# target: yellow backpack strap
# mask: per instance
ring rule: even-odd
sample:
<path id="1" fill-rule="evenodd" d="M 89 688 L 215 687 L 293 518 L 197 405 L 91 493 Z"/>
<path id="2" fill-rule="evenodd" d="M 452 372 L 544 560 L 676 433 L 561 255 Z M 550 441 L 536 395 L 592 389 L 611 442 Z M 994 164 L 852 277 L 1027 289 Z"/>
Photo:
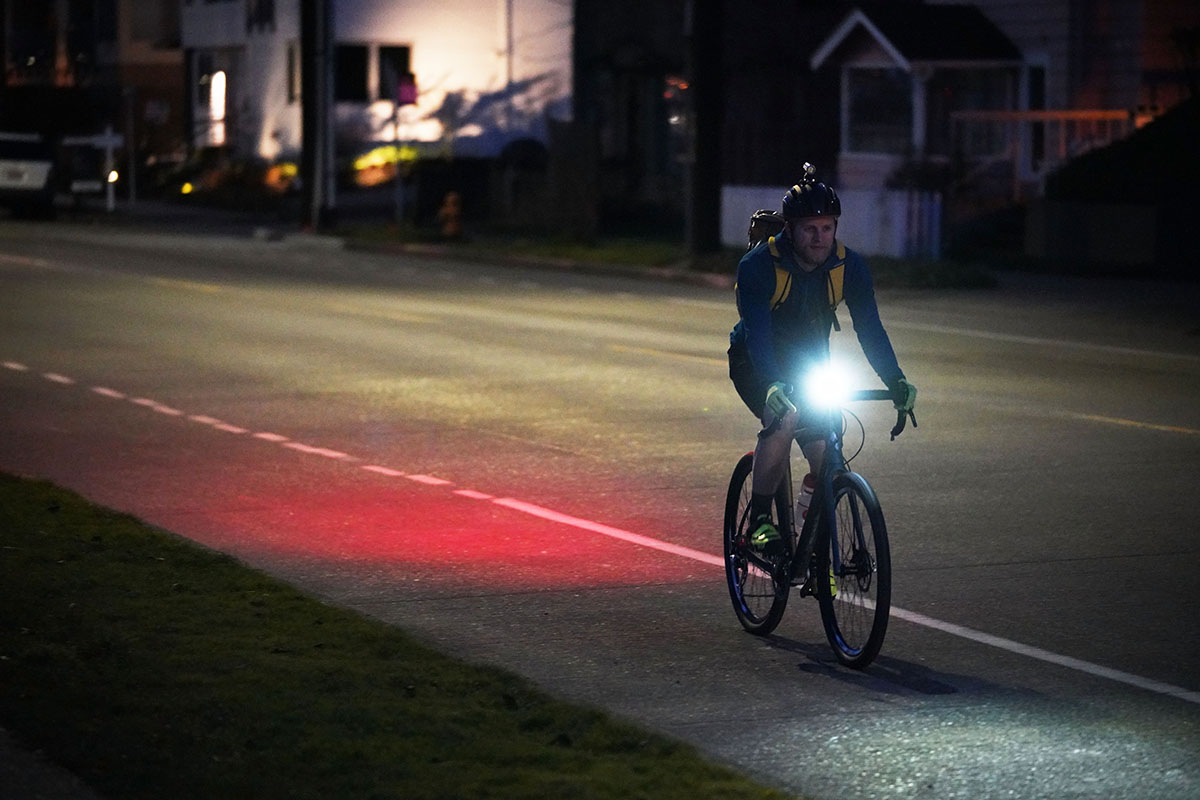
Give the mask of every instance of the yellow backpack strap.
<path id="1" fill-rule="evenodd" d="M 770 307 L 772 311 L 780 306 L 787 298 L 790 292 L 792 279 L 791 273 L 782 267 L 780 254 L 776 244 L 776 238 L 772 235 L 768 240 L 768 249 L 773 260 L 775 268 L 776 285 L 771 301 Z"/>
<path id="2" fill-rule="evenodd" d="M 841 242 L 837 242 L 837 256 L 839 263 L 832 267 L 829 273 L 828 290 L 831 309 L 836 309 L 842 300 L 844 295 L 843 291 L 846 253 L 846 248 Z"/>

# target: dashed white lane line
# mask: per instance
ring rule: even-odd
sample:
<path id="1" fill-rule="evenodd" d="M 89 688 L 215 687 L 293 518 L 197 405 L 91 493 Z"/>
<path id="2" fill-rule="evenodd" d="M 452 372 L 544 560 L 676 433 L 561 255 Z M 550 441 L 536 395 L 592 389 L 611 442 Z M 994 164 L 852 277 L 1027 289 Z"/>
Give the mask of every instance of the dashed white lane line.
<path id="1" fill-rule="evenodd" d="M 377 465 L 365 465 L 361 467 L 364 470 L 390 477 L 405 477 L 406 473 L 386 467 Z"/>
<path id="2" fill-rule="evenodd" d="M 403 476 L 409 480 L 432 486 L 439 486 L 450 485 L 451 481 L 423 474 L 407 474 Z"/>
<path id="3" fill-rule="evenodd" d="M 890 615 L 907 622 L 1045 662 L 1200 705 L 1200 692 L 1194 691 L 1049 651 L 893 606 Z M 724 567 L 724 559 L 718 556 L 552 510 L 513 498 L 500 498 L 470 489 L 453 489 L 454 494 L 495 504 L 515 511 L 717 567 Z M 262 432 L 253 435 L 296 451 L 342 461 L 358 461 L 355 457 L 340 451 L 293 442 L 281 435 Z M 363 470 L 389 477 L 397 477 L 432 486 L 452 486 L 452 481 L 423 474 L 409 474 L 382 465 L 362 465 Z M 132 403 L 166 414 L 181 416 L 185 413 L 148 398 L 129 398 L 124 393 L 102 386 L 92 386 L 91 392 L 115 399 L 128 399 Z M 208 424 L 213 428 L 233 433 L 248 433 L 248 429 L 228 424 L 204 415 L 190 415 L 187 419 Z M 57 373 L 41 373 L 49 380 L 66 385 L 73 385 L 75 380 Z M 20 362 L 4 361 L 0 365 L 15 372 L 27 372 L 30 368 Z"/>
<path id="4" fill-rule="evenodd" d="M 188 415 L 188 420 L 205 425 L 211 425 L 220 424 L 221 420 L 205 415 Z"/>
<path id="5" fill-rule="evenodd" d="M 295 450 L 303 453 L 315 455 L 337 460 L 358 460 L 346 453 L 326 448 L 308 445 L 298 442 L 289 441 L 282 444 L 283 447 Z"/>
<path id="6" fill-rule="evenodd" d="M 495 499 L 493 495 L 488 494 L 474 490 L 468 489 L 458 489 L 453 491 L 454 494 L 473 499 L 482 500 L 491 500 Z"/>
<path id="7" fill-rule="evenodd" d="M 6 254 L 0 254 L 0 262 L 12 263 L 24 266 L 29 266 L 41 268 L 60 269 L 59 265 L 49 261 L 42 259 Z"/>

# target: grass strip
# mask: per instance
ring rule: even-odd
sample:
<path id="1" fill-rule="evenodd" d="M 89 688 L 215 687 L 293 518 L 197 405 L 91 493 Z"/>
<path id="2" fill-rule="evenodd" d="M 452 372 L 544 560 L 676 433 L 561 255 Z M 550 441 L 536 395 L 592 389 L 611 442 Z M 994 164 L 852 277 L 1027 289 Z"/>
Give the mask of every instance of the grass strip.
<path id="1" fill-rule="evenodd" d="M 587 709 L 553 699 L 511 673 L 455 661 L 430 650 L 395 628 L 345 609 L 328 605 L 225 555 L 95 505 L 50 483 L 0 474 L 0 724 L 110 798 L 629 798 L 784 797 L 706 759 L 689 747 Z"/>

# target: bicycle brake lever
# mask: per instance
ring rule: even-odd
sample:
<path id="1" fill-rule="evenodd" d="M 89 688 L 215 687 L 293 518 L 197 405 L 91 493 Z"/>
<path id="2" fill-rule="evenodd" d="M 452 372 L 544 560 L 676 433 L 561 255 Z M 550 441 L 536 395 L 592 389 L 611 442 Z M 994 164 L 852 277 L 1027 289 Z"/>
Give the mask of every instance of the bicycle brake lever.
<path id="1" fill-rule="evenodd" d="M 914 412 L 910 410 L 906 412 L 902 410 L 898 412 L 897 422 L 891 432 L 891 442 L 905 430 L 906 424 L 910 418 L 914 428 L 918 427 Z"/>

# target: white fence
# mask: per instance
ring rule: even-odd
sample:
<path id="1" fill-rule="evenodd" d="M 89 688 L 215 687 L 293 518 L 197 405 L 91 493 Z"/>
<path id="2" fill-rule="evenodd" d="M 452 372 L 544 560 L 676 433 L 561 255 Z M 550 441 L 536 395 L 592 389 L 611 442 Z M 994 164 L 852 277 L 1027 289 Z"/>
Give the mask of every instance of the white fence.
<path id="1" fill-rule="evenodd" d="M 837 237 L 848 246 L 866 255 L 931 259 L 939 259 L 941 252 L 942 199 L 938 193 L 879 189 L 875 190 L 850 190 L 839 192 L 842 208 Z M 787 187 L 724 186 L 722 191 L 721 238 L 723 244 L 734 247 L 745 247 L 748 221 L 756 209 L 778 209 Z"/>

